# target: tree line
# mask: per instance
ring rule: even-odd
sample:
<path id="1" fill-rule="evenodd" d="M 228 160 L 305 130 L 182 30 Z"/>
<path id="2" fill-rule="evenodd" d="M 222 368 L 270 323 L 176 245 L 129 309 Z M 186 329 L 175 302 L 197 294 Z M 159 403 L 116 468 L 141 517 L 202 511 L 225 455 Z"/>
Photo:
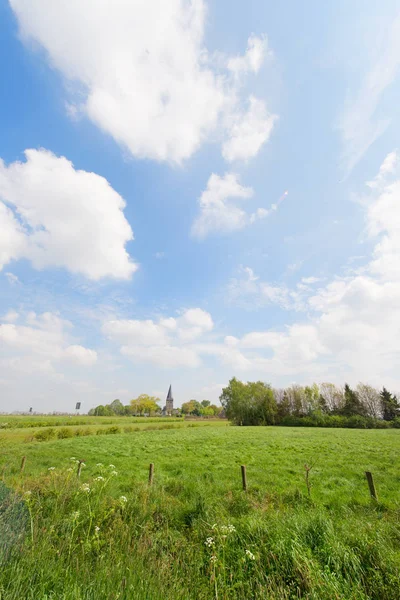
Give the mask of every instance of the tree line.
<path id="1" fill-rule="evenodd" d="M 99 405 L 88 412 L 89 416 L 157 416 L 162 414 L 162 410 L 159 404 L 161 402 L 158 397 L 141 394 L 136 398 L 131 400 L 129 404 L 125 405 L 117 398 L 109 404 L 103 405 Z M 222 412 L 222 407 L 211 403 L 207 400 L 198 401 L 193 399 L 183 404 L 181 408 L 174 409 L 174 416 L 182 416 L 186 415 L 197 416 L 217 416 Z"/>
<path id="2" fill-rule="evenodd" d="M 238 425 L 276 425 L 377 428 L 400 427 L 400 406 L 397 396 L 384 387 L 380 391 L 367 384 L 359 383 L 355 389 L 346 384 L 342 387 L 331 383 L 313 384 L 309 386 L 292 385 L 286 388 L 274 388 L 261 381 L 244 383 L 233 377 L 227 387 L 223 388 L 220 401 L 228 419 Z"/>

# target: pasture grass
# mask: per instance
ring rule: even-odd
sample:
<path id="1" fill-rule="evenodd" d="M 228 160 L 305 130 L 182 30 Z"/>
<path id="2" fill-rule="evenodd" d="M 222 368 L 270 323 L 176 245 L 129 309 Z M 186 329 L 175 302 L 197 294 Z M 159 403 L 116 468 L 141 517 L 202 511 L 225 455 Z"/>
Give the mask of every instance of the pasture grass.
<path id="1" fill-rule="evenodd" d="M 399 597 L 400 536 L 399 471 L 400 431 L 261 427 L 228 427 L 214 424 L 207 427 L 188 427 L 167 430 L 135 431 L 128 435 L 77 437 L 38 443 L 23 443 L 17 439 L 1 446 L 3 464 L 8 464 L 3 481 L 15 505 L 24 501 L 26 522 L 25 537 L 1 555 L 0 600 L 32 600 L 163 599 L 314 599 L 394 600 Z M 372 471 L 380 501 L 370 500 L 364 471 Z M 247 465 L 248 492 L 241 490 L 240 464 Z M 154 486 L 147 485 L 149 462 L 155 463 Z M 78 481 L 76 475 L 77 459 L 87 462 Z M 310 465 L 310 496 L 305 481 L 305 464 Z M 19 473 L 21 455 L 28 456 L 24 473 Z M 12 529 L 12 522 L 3 520 L 3 528 Z"/>

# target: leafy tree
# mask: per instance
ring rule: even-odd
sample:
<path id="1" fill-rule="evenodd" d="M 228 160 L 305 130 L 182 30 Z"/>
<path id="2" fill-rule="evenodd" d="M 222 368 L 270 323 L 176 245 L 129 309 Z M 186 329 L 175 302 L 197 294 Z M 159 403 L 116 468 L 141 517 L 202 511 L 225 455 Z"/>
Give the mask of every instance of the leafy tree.
<path id="1" fill-rule="evenodd" d="M 400 406 L 398 400 L 396 396 L 391 394 L 384 386 L 380 393 L 382 414 L 385 421 L 391 421 L 400 416 Z"/>
<path id="2" fill-rule="evenodd" d="M 197 400 L 193 399 L 192 399 L 187 402 L 182 404 L 181 410 L 184 415 L 188 415 L 201 416 L 203 407 L 202 406 Z"/>
<path id="3" fill-rule="evenodd" d="M 115 399 L 109 406 L 110 409 L 114 414 L 119 415 L 123 415 L 124 413 L 124 407 L 120 400 L 119 399 Z"/>
<path id="4" fill-rule="evenodd" d="M 344 403 L 344 399 L 343 390 L 333 384 L 328 382 L 325 382 L 319 385 L 320 394 L 323 398 L 328 412 L 335 414 L 339 414 L 342 407 Z"/>
<path id="5" fill-rule="evenodd" d="M 262 382 L 249 382 L 246 384 L 232 377 L 227 387 L 223 389 L 220 397 L 220 401 L 229 419 L 240 425 L 265 425 L 274 423 L 277 411 L 277 407 L 273 391 L 270 386 Z"/>
<path id="6" fill-rule="evenodd" d="M 160 408 L 158 405 L 160 399 L 156 397 L 150 396 L 146 394 L 141 394 L 138 398 L 131 400 L 130 404 L 133 410 L 134 414 L 142 416 L 146 414 L 151 415 L 160 412 Z"/>
<path id="7" fill-rule="evenodd" d="M 362 416 L 366 416 L 366 412 L 365 408 L 361 402 L 356 391 L 352 389 L 348 384 L 345 384 L 344 393 L 344 403 L 343 407 L 340 412 L 344 416 L 350 417 L 355 415 Z"/>
<path id="8" fill-rule="evenodd" d="M 365 409 L 366 415 L 373 418 L 381 418 L 382 414 L 381 402 L 381 398 L 379 393 L 376 389 L 369 385 L 361 383 L 357 384 L 357 393 L 359 398 Z"/>
<path id="9" fill-rule="evenodd" d="M 202 400 L 201 403 L 202 407 L 206 408 L 210 406 L 210 401 L 206 400 Z"/>

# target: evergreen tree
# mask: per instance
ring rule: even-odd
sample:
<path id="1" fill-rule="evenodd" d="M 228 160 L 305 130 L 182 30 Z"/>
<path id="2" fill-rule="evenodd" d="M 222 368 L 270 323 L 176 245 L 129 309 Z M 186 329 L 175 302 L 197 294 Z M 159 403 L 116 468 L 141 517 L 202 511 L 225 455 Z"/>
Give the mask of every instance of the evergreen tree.
<path id="1" fill-rule="evenodd" d="M 391 394 L 384 386 L 381 392 L 380 391 L 381 404 L 383 419 L 386 421 L 391 421 L 396 418 L 400 416 L 400 406 L 396 396 Z"/>
<path id="2" fill-rule="evenodd" d="M 362 416 L 366 416 L 365 408 L 361 402 L 356 391 L 352 390 L 348 384 L 345 384 L 344 395 L 344 404 L 341 410 L 341 414 L 348 417 L 356 415 Z"/>

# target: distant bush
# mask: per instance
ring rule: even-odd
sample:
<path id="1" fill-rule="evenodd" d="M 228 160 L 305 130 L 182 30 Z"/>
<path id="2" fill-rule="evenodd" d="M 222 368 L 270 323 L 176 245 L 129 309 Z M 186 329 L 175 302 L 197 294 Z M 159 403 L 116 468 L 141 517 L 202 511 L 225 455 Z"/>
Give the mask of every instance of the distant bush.
<path id="1" fill-rule="evenodd" d="M 48 441 L 56 436 L 56 432 L 55 432 L 54 428 L 45 428 L 40 430 L 34 434 L 34 438 L 38 441 Z"/>
<path id="2" fill-rule="evenodd" d="M 94 433 L 94 431 L 89 428 L 80 428 L 75 430 L 74 435 L 77 437 L 93 435 Z"/>
<path id="3" fill-rule="evenodd" d="M 121 433 L 121 428 L 115 425 L 107 428 L 99 429 L 96 431 L 96 435 L 108 435 L 117 434 Z"/>
<path id="4" fill-rule="evenodd" d="M 61 427 L 57 432 L 57 438 L 60 439 L 64 439 L 71 438 L 74 436 L 74 432 L 69 428 L 65 427 Z"/>

